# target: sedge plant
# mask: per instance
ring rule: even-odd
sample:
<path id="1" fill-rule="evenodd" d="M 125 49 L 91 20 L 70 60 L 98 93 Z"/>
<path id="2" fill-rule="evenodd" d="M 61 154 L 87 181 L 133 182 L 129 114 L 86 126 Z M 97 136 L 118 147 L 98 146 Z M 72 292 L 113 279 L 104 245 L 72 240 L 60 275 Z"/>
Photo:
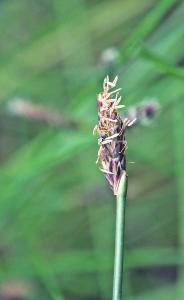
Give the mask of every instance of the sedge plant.
<path id="1" fill-rule="evenodd" d="M 122 300 L 123 272 L 124 250 L 125 215 L 125 209 L 127 189 L 126 157 L 125 152 L 126 152 L 127 144 L 125 137 L 125 130 L 134 123 L 134 120 L 130 120 L 126 118 L 122 119 L 119 113 L 120 108 L 124 107 L 124 105 L 120 104 L 121 98 L 119 94 L 120 89 L 114 89 L 116 85 L 118 77 L 116 76 L 114 80 L 111 82 L 108 76 L 104 79 L 103 88 L 103 92 L 98 95 L 98 123 L 94 129 L 94 133 L 99 133 L 98 145 L 99 143 L 99 148 L 97 160 L 101 166 L 100 170 L 104 173 L 116 199 L 116 223 L 115 246 L 114 272 L 113 293 L 113 300 Z"/>

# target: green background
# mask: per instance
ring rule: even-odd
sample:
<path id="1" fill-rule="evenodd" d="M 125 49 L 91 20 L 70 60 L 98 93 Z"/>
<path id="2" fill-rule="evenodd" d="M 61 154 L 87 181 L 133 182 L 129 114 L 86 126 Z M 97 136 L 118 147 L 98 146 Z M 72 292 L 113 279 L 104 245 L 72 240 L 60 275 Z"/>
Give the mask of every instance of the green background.
<path id="1" fill-rule="evenodd" d="M 127 154 L 128 162 L 129 185 L 126 218 L 126 243 L 124 285 L 124 300 L 167 300 L 184 298 L 184 125 L 183 117 L 184 107 L 184 25 L 184 2 L 171 0 L 152 1 L 140 0 L 95 0 L 5 0 L 0 3 L 0 164 L 0 294 L 4 292 L 2 286 L 21 283 L 29 286 L 24 299 L 35 300 L 83 300 L 111 299 L 112 289 L 115 219 L 115 201 L 103 175 L 95 163 L 98 149 L 97 138 L 92 135 L 93 128 L 97 121 L 97 111 L 96 98 L 102 87 L 103 78 L 109 73 L 113 77 L 119 75 L 118 86 L 122 87 L 123 104 L 128 108 L 146 99 L 156 98 L 161 106 L 160 112 L 148 126 L 136 126 L 127 132 L 128 149 Z M 27 100 L 36 105 L 41 105 L 50 111 L 55 111 L 78 125 L 57 127 L 23 116 L 19 116 L 10 112 L 8 105 L 16 96 Z M 104 50 L 114 46 L 118 53 L 112 64 L 102 63 L 101 57 Z"/>

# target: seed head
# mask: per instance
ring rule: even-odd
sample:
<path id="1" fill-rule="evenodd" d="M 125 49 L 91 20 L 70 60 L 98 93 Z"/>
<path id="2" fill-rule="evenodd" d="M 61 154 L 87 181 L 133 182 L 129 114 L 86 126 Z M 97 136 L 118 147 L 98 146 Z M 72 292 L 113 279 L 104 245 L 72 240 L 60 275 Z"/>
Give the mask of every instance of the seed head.
<path id="1" fill-rule="evenodd" d="M 127 127 L 132 125 L 134 123 L 126 118 L 122 120 L 119 114 L 118 109 L 125 106 L 120 104 L 121 98 L 119 95 L 120 88 L 113 90 L 115 87 L 118 79 L 117 75 L 111 83 L 108 76 L 104 79 L 103 88 L 103 92 L 98 95 L 98 123 L 94 129 L 94 133 L 97 132 L 100 136 L 98 140 L 99 148 L 98 154 L 97 163 L 100 162 L 101 166 L 101 171 L 105 174 L 106 178 L 109 183 L 114 195 L 117 195 L 119 185 L 123 172 L 126 171 L 126 157 L 125 152 L 127 148 L 127 143 L 125 137 L 125 131 Z"/>

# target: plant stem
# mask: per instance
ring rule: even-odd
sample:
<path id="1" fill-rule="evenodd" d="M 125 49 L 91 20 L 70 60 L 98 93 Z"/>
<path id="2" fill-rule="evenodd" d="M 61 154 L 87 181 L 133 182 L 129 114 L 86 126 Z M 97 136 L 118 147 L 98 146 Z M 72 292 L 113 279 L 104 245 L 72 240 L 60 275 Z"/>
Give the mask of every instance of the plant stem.
<path id="1" fill-rule="evenodd" d="M 125 214 L 126 198 L 128 182 L 126 172 L 124 171 L 122 175 L 119 187 L 117 196 L 116 211 L 116 224 L 115 245 L 115 251 L 114 272 L 113 293 L 113 300 L 121 300 L 122 298 L 123 273 L 124 251 L 124 243 L 125 221 Z"/>

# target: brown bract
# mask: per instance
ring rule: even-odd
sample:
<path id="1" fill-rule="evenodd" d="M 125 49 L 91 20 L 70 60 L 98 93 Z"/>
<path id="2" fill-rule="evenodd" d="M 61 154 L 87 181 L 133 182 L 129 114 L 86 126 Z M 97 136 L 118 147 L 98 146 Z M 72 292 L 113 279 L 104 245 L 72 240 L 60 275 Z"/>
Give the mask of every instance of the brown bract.
<path id="1" fill-rule="evenodd" d="M 116 76 L 112 82 L 109 81 L 108 75 L 104 80 L 103 87 L 103 92 L 98 95 L 98 123 L 94 129 L 94 133 L 97 132 L 100 136 L 98 140 L 99 147 L 97 162 L 101 163 L 101 170 L 105 175 L 115 196 L 117 194 L 120 180 L 123 173 L 126 169 L 126 157 L 125 152 L 127 147 L 127 143 L 125 137 L 125 131 L 127 126 L 131 126 L 133 122 L 126 119 L 122 120 L 119 114 L 118 110 L 125 106 L 120 104 L 121 96 L 119 96 L 119 91 L 122 89 L 117 89 L 113 90 L 116 85 L 118 77 Z"/>

